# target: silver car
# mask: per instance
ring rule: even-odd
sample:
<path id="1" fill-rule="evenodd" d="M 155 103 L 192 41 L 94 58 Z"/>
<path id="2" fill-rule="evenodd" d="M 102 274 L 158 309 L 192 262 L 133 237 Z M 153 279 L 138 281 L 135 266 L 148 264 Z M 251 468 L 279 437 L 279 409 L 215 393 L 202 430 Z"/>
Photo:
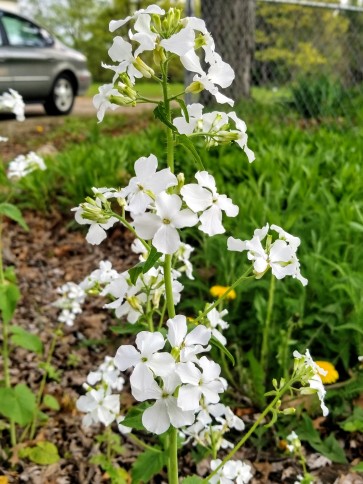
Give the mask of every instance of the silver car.
<path id="1" fill-rule="evenodd" d="M 23 97 L 25 102 L 42 102 L 48 115 L 61 115 L 68 114 L 72 109 L 76 95 L 83 95 L 91 83 L 91 75 L 87 68 L 86 59 L 84 55 L 77 51 L 67 47 L 51 35 L 44 29 L 24 17 L 0 9 L 0 94 L 11 88 L 19 92 Z"/>

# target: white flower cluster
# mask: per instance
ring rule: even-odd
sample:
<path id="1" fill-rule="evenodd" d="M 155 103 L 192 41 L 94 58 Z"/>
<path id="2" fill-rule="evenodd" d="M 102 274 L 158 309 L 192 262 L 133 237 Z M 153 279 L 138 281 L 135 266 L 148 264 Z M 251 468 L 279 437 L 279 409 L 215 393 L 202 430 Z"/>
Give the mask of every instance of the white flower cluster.
<path id="1" fill-rule="evenodd" d="M 222 94 L 218 89 L 229 87 L 235 78 L 234 70 L 215 52 L 215 44 L 202 19 L 191 17 L 180 20 L 180 11 L 172 9 L 166 14 L 159 6 L 152 5 L 145 9 L 138 10 L 134 15 L 119 21 L 110 21 L 110 31 L 112 32 L 134 20 L 134 31 L 130 27 L 128 35 L 129 41 L 117 35 L 108 53 L 111 59 L 119 64 L 102 66 L 115 72 L 112 83 L 99 87 L 99 93 L 93 98 L 99 121 L 102 121 L 107 109 L 115 110 L 120 105 L 136 105 L 137 101 L 144 102 L 138 95 L 135 86 L 136 79 L 143 77 L 150 78 L 155 76 L 154 70 L 141 59 L 140 55 L 146 52 L 154 51 L 154 60 L 159 59 L 159 63 L 171 56 L 177 56 L 185 69 L 195 74 L 191 84 L 185 91 L 197 93 L 207 89 L 216 98 L 217 103 L 227 103 L 233 106 L 233 100 Z M 187 105 L 189 120 L 184 117 L 174 119 L 174 125 L 181 134 L 190 135 L 198 133 L 207 139 L 207 146 L 235 141 L 245 152 L 250 162 L 254 161 L 254 154 L 247 146 L 246 124 L 233 112 L 227 114 L 216 112 L 202 115 L 203 106 L 199 104 Z M 203 65 L 207 66 L 206 71 L 202 67 L 200 52 L 204 52 Z M 133 53 L 133 43 L 136 47 Z M 232 121 L 234 128 L 230 129 Z"/>
<path id="2" fill-rule="evenodd" d="M 220 403 L 212 404 L 208 404 L 201 402 L 201 409 L 196 416 L 195 423 L 189 427 L 185 428 L 180 434 L 185 437 L 185 445 L 191 441 L 193 445 L 200 445 L 207 448 L 212 448 L 216 453 L 221 449 L 233 448 L 233 444 L 224 438 L 224 435 L 231 430 L 243 431 L 245 427 L 244 423 L 240 418 L 236 416 L 230 408 Z"/>
<path id="3" fill-rule="evenodd" d="M 21 155 L 17 156 L 14 160 L 10 162 L 8 167 L 7 176 L 10 179 L 20 179 L 26 176 L 32 172 L 39 169 L 41 170 L 45 170 L 46 166 L 43 159 L 34 152 L 30 152 L 26 155 Z"/>
<path id="4" fill-rule="evenodd" d="M 300 390 L 300 394 L 310 394 L 317 393 L 322 411 L 323 416 L 328 416 L 329 411 L 324 402 L 326 392 L 320 375 L 325 376 L 327 372 L 316 364 L 313 360 L 308 349 L 307 349 L 304 356 L 297 351 L 294 351 L 293 355 L 295 359 L 294 362 L 294 373 L 300 377 L 300 381 L 303 386 Z M 303 388 L 308 384 L 310 388 Z"/>
<path id="5" fill-rule="evenodd" d="M 90 372 L 84 385 L 85 390 L 87 391 L 86 395 L 80 396 L 77 401 L 76 405 L 78 410 L 87 414 L 83 418 L 82 424 L 86 427 L 90 426 L 94 424 L 101 423 L 107 426 L 111 424 L 116 420 L 119 424 L 119 428 L 122 433 L 127 433 L 131 430 L 119 423 L 123 421 L 124 416 L 120 415 L 120 398 L 119 393 L 123 388 L 125 382 L 114 362 L 114 357 L 106 356 L 103 362 L 96 371 Z M 118 394 L 112 393 L 114 390 Z"/>
<path id="6" fill-rule="evenodd" d="M 24 121 L 25 119 L 24 113 L 25 105 L 22 98 L 17 91 L 9 88 L 9 92 L 6 92 L 0 95 L 0 111 L 8 112 L 12 112 L 16 117 L 17 121 Z"/>
<path id="7" fill-rule="evenodd" d="M 300 274 L 300 265 L 296 253 L 300 243 L 300 239 L 286 232 L 278 226 L 266 224 L 262 229 L 255 229 L 253 239 L 245 241 L 229 237 L 227 242 L 228 250 L 241 252 L 246 250 L 248 259 L 252 261 L 256 278 L 260 278 L 271 268 L 272 273 L 277 279 L 281 279 L 287 276 L 291 276 L 297 279 L 305 286 L 309 281 Z M 270 229 L 278 233 L 278 238 L 272 243 L 272 235 L 267 235 Z M 266 244 L 264 248 L 261 242 L 266 238 Z"/>
<path id="8" fill-rule="evenodd" d="M 244 121 L 239 119 L 235 112 L 226 113 L 224 112 L 213 112 L 203 114 L 203 105 L 198 103 L 187 105 L 188 119 L 187 121 L 184 111 L 182 116 L 174 119 L 173 124 L 177 128 L 179 133 L 189 136 L 193 134 L 198 134 L 206 139 L 206 146 L 209 147 L 227 143 L 234 141 L 243 149 L 247 156 L 250 163 L 254 161 L 255 157 L 254 152 L 247 147 L 248 136 L 246 135 L 247 127 Z M 231 130 L 231 122 L 234 124 L 235 128 Z"/>
<path id="9" fill-rule="evenodd" d="M 210 478 L 209 483 L 214 484 L 232 484 L 234 483 L 239 484 L 247 484 L 251 480 L 253 476 L 251 466 L 241 461 L 230 460 L 219 470 L 217 472 L 214 476 Z M 211 460 L 211 468 L 213 472 L 222 462 L 220 459 Z"/>
<path id="10" fill-rule="evenodd" d="M 141 331 L 136 338 L 136 347 L 129 345 L 122 345 L 117 351 L 114 362 L 121 371 L 134 367 L 130 380 L 132 393 L 135 399 L 141 402 L 150 400 L 155 402 L 143 412 L 142 421 L 146 429 L 157 434 L 162 434 L 172 425 L 177 428 L 193 425 L 195 418 L 195 413 L 202 410 L 201 403 L 210 404 L 219 403 L 219 394 L 225 391 L 226 383 L 220 375 L 221 367 L 204 356 L 197 358 L 200 354 L 209 350 L 208 342 L 211 336 L 211 331 L 202 325 L 197 325 L 189 334 L 185 316 L 178 315 L 167 321 L 168 331 L 166 338 L 159 332 L 153 332 Z M 162 351 L 166 344 L 170 351 Z"/>
<path id="11" fill-rule="evenodd" d="M 82 306 L 85 300 L 86 294 L 84 290 L 80 286 L 73 282 L 68 282 L 60 287 L 57 291 L 62 296 L 57 300 L 52 305 L 62 310 L 58 317 L 58 322 L 66 324 L 68 326 L 73 326 L 76 316 L 82 312 Z"/>

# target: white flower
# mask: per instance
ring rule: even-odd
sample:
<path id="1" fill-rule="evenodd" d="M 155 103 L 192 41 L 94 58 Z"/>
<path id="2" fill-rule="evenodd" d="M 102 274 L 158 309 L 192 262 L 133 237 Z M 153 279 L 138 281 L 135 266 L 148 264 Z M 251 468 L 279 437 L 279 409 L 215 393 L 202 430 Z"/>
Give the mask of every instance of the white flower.
<path id="1" fill-rule="evenodd" d="M 272 235 L 267 238 L 266 248 L 263 247 L 261 242 L 266 236 L 270 225 L 266 224 L 262 229 L 255 230 L 254 236 L 251 240 L 243 241 L 229 236 L 227 243 L 228 250 L 237 251 L 241 252 L 246 250 L 248 259 L 253 261 L 254 272 L 257 278 L 261 278 L 268 269 L 271 268 L 272 273 L 278 280 L 288 276 L 298 279 L 304 286 L 309 282 L 300 274 L 300 264 L 297 258 L 296 252 L 301 240 L 285 232 L 280 227 L 274 226 L 274 230 L 279 233 L 280 238 L 272 242 Z"/>
<path id="2" fill-rule="evenodd" d="M 146 429 L 158 435 L 164 433 L 172 424 L 176 429 L 194 423 L 194 411 L 183 411 L 177 404 L 177 399 L 173 395 L 177 387 L 181 384 L 180 380 L 176 374 L 172 373 L 167 376 L 162 377 L 162 387 L 159 386 L 154 379 L 151 372 L 147 368 L 143 367 L 138 370 L 136 379 L 134 371 L 132 378 L 132 388 L 133 394 L 137 400 L 142 401 L 150 399 L 157 400 L 154 404 L 145 410 L 142 417 L 142 422 Z"/>
<path id="3" fill-rule="evenodd" d="M 138 20 L 137 19 L 141 16 L 151 14 L 161 15 L 161 16 L 165 14 L 165 11 L 163 9 L 156 5 L 150 5 L 145 9 L 141 9 L 136 11 L 133 15 L 129 16 L 124 19 L 120 20 L 111 20 L 109 26 L 110 33 L 111 32 L 113 32 L 117 29 L 121 27 L 131 20 L 134 19 Z"/>
<path id="4" fill-rule="evenodd" d="M 207 313 L 207 318 L 212 329 L 212 335 L 220 342 L 224 345 L 226 345 L 227 341 L 225 337 L 221 333 L 219 329 L 223 330 L 229 327 L 228 323 L 222 319 L 227 313 L 228 315 L 228 310 L 225 309 L 220 312 L 215 308 Z"/>
<path id="5" fill-rule="evenodd" d="M 8 138 L 6 137 L 0 136 L 0 142 L 7 142 L 8 140 Z"/>
<path id="6" fill-rule="evenodd" d="M 207 403 L 217 403 L 219 400 L 219 393 L 224 392 L 224 386 L 219 376 L 221 369 L 219 365 L 203 356 L 197 364 L 202 368 L 202 372 L 198 369 L 194 363 L 190 362 L 178 364 L 176 371 L 184 384 L 179 390 L 178 401 L 178 406 L 184 410 L 197 410 L 199 407 L 201 396 L 203 395 Z"/>
<path id="7" fill-rule="evenodd" d="M 233 204 L 232 200 L 225 195 L 218 194 L 215 182 L 214 177 L 204 170 L 196 173 L 195 177 L 199 184 L 190 184 L 182 186 L 181 193 L 186 204 L 195 212 L 204 212 L 199 218 L 201 224 L 199 229 L 211 236 L 224 233 L 225 230 L 221 222 L 222 218 L 222 210 L 230 217 L 235 217 L 239 211 L 239 207 Z"/>
<path id="8" fill-rule="evenodd" d="M 142 291 L 143 289 L 140 281 L 138 280 L 135 286 L 130 286 L 126 280 L 126 272 L 117 279 L 113 281 L 102 291 L 101 295 L 110 294 L 117 298 L 116 300 L 103 306 L 110 309 L 115 309 L 115 313 L 118 318 L 125 316 L 130 324 L 135 324 L 144 312 L 144 307 L 147 301 L 147 295 Z"/>
<path id="9" fill-rule="evenodd" d="M 79 397 L 76 403 L 76 406 L 79 411 L 87 413 L 83 418 L 82 424 L 87 427 L 95 423 L 100 422 L 107 426 L 111 424 L 115 419 L 120 410 L 120 400 L 119 395 L 110 395 L 110 389 L 99 388 L 98 390 L 92 389 L 86 395 Z"/>
<path id="10" fill-rule="evenodd" d="M 169 195 L 163 192 L 157 196 L 155 201 L 156 213 L 147 213 L 134 217 L 134 226 L 137 233 L 140 237 L 148 240 L 152 239 L 152 243 L 159 252 L 166 254 L 172 254 L 177 251 L 180 246 L 180 238 L 177 229 L 194 226 L 198 220 L 197 216 L 189 209 L 181 209 L 182 201 L 177 195 Z"/>
<path id="11" fill-rule="evenodd" d="M 103 67 L 109 68 L 115 71 L 115 76 L 113 80 L 114 83 L 119 75 L 125 72 L 127 73 L 129 77 L 132 84 L 136 83 L 135 82 L 135 78 L 142 78 L 143 76 L 142 72 L 136 68 L 137 61 L 137 57 L 134 56 L 132 52 L 132 45 L 121 37 L 120 36 L 116 36 L 113 41 L 112 45 L 108 51 L 109 57 L 115 62 L 120 62 L 119 66 L 113 66 L 103 65 Z"/>
<path id="12" fill-rule="evenodd" d="M 218 470 L 216 474 L 209 479 L 209 483 L 214 484 L 233 484 L 233 480 L 234 480 L 236 475 L 234 461 L 229 461 Z M 222 461 L 220 459 L 216 459 L 211 461 L 211 468 L 213 472 L 220 465 Z"/>
<path id="13" fill-rule="evenodd" d="M 178 267 L 178 271 L 183 272 L 185 272 L 186 275 L 189 279 L 194 280 L 193 273 L 192 275 L 193 267 L 189 259 L 191 254 L 194 250 L 194 248 L 188 244 L 182 243 L 181 244 L 178 250 L 175 255 L 180 263 L 181 261 L 183 265 Z"/>
<path id="14" fill-rule="evenodd" d="M 120 374 L 119 369 L 115 365 L 114 360 L 115 359 L 109 356 L 106 356 L 103 363 L 99 367 L 97 371 L 90 372 L 87 377 L 87 383 L 92 386 L 100 382 L 102 382 L 105 386 L 117 391 L 120 392 L 123 388 L 125 382 L 124 378 Z"/>
<path id="15" fill-rule="evenodd" d="M 301 379 L 301 383 L 304 385 L 309 384 L 310 389 L 302 388 L 300 390 L 301 394 L 317 393 L 322 411 L 324 416 L 328 416 L 329 411 L 324 402 L 326 392 L 320 375 L 326 376 L 327 372 L 316 364 L 313 360 L 308 349 L 307 349 L 304 356 L 297 351 L 293 351 L 293 355 L 295 359 L 294 368 L 295 372 L 299 371 L 299 375 Z"/>
<path id="16" fill-rule="evenodd" d="M 236 482 L 236 484 L 247 484 L 252 478 L 253 477 L 252 470 L 251 466 L 241 461 L 232 461 L 235 462 Z"/>
<path id="17" fill-rule="evenodd" d="M 119 220 L 115 217 L 111 216 L 107 217 L 103 212 L 103 207 L 102 200 L 97 197 L 94 201 L 93 205 L 87 202 L 83 203 L 82 206 L 79 206 L 72 209 L 75 213 L 75 219 L 79 224 L 84 225 L 90 225 L 89 229 L 86 236 L 86 240 L 93 245 L 99 245 L 107 236 L 106 230 L 112 227 Z M 106 217 L 108 221 L 100 223 L 100 222 L 96 220 L 92 220 L 82 217 L 86 213 L 85 208 L 89 207 L 92 211 L 96 208 L 102 218 Z"/>
<path id="18" fill-rule="evenodd" d="M 231 85 L 235 76 L 233 69 L 228 63 L 224 62 L 218 54 L 215 54 L 215 61 L 211 65 L 207 73 L 203 72 L 203 74 L 196 74 L 193 78 L 193 82 L 201 86 L 215 97 L 217 102 L 221 104 L 227 103 L 232 106 L 234 105 L 234 101 L 226 96 L 219 92 L 218 86 L 225 88 Z"/>
<path id="19" fill-rule="evenodd" d="M 119 97 L 120 95 L 119 91 L 114 88 L 114 84 L 106 84 L 99 87 L 99 93 L 93 97 L 93 104 L 97 111 L 97 116 L 99 123 L 103 120 L 106 110 L 111 109 L 112 111 L 116 110 L 119 106 L 119 104 L 112 103 L 110 100 L 111 96 Z"/>
<path id="20" fill-rule="evenodd" d="M 230 407 L 226 407 L 224 412 L 225 420 L 220 417 L 216 417 L 216 420 L 219 421 L 228 427 L 228 429 L 235 429 L 239 431 L 240 431 L 244 430 L 245 426 L 244 422 L 239 417 L 234 414 Z"/>
<path id="21" fill-rule="evenodd" d="M 189 123 L 186 119 L 184 115 L 180 117 L 174 118 L 173 123 L 176 128 L 180 134 L 191 135 L 195 130 L 197 126 L 198 120 L 202 119 L 203 105 L 198 103 L 194 103 L 187 106 L 187 110 L 189 118 Z"/>
<path id="22" fill-rule="evenodd" d="M 17 156 L 14 160 L 9 163 L 7 175 L 9 179 L 13 178 L 18 179 L 22 178 L 26 176 L 32 172 L 39 169 L 41 170 L 45 170 L 46 166 L 43 159 L 33 152 L 30 152 L 26 155 L 21 155 Z"/>
<path id="23" fill-rule="evenodd" d="M 17 121 L 24 121 L 25 119 L 24 113 L 25 107 L 25 103 L 24 105 L 23 99 L 18 92 L 10 88 L 8 92 L 3 93 L 0 97 L 0 111 L 12 112 L 16 117 Z"/>
<path id="24" fill-rule="evenodd" d="M 293 431 L 292 431 L 286 438 L 288 442 L 290 442 L 291 443 L 286 445 L 287 448 L 290 453 L 294 453 L 299 451 L 301 447 L 301 442 L 297 434 Z"/>
<path id="25" fill-rule="evenodd" d="M 122 371 L 135 366 L 132 383 L 137 379 L 137 374 L 140 367 L 146 366 L 152 370 L 156 375 L 161 376 L 167 375 L 174 370 L 175 362 L 172 356 L 165 352 L 159 353 L 157 352 L 165 347 L 165 341 L 163 335 L 159 332 L 153 332 L 141 331 L 136 338 L 136 345 L 138 349 L 130 345 L 122 345 L 117 351 L 115 358 L 115 365 Z"/>
<path id="26" fill-rule="evenodd" d="M 52 305 L 62 310 L 60 314 L 57 319 L 59 322 L 64 323 L 69 326 L 73 326 L 76 316 L 82 312 L 82 305 L 85 300 L 86 294 L 82 287 L 72 282 L 68 282 L 60 287 L 57 292 L 61 294 L 61 298 L 54 302 Z"/>
<path id="27" fill-rule="evenodd" d="M 205 347 L 209 342 L 211 335 L 211 331 L 201 324 L 197 326 L 187 335 L 187 328 L 186 317 L 182 315 L 178 315 L 167 321 L 168 333 L 167 337 L 173 349 L 177 352 L 179 361 L 183 362 L 192 361 L 196 361 L 196 354 L 207 351 L 211 348 L 209 347 Z"/>
<path id="28" fill-rule="evenodd" d="M 143 214 L 147 208 L 157 195 L 164 191 L 169 187 L 177 185 L 177 179 L 175 175 L 171 173 L 170 169 L 166 168 L 156 173 L 158 162 L 156 156 L 152 154 L 148 157 L 140 157 L 135 163 L 134 167 L 136 176 L 131 179 L 127 187 L 124 188 L 121 192 L 123 197 L 127 198 L 128 202 L 127 210 L 128 210 L 134 215 Z"/>
<path id="29" fill-rule="evenodd" d="M 80 287 L 85 291 L 88 291 L 98 284 L 101 286 L 104 286 L 111 283 L 114 280 L 120 276 L 117 271 L 112 268 L 112 263 L 109 261 L 100 261 L 99 268 L 95 270 L 90 274 L 80 283 Z"/>
<path id="30" fill-rule="evenodd" d="M 150 51 L 154 49 L 158 35 L 152 31 L 150 25 L 151 21 L 151 17 L 149 14 L 143 13 L 145 14 L 139 15 L 134 25 L 135 33 L 133 33 L 130 29 L 129 33 L 129 37 L 131 41 L 135 41 L 139 43 L 139 47 L 135 50 L 134 55 L 136 57 L 145 51 Z"/>

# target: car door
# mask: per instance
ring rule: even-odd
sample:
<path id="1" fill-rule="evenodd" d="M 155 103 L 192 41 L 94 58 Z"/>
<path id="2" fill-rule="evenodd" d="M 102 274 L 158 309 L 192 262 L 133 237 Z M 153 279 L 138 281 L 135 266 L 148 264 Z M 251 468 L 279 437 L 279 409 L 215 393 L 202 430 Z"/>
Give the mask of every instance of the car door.
<path id="1" fill-rule="evenodd" d="M 16 90 L 27 100 L 31 100 L 44 99 L 49 92 L 53 81 L 52 75 L 53 65 L 57 61 L 52 56 L 52 49 L 50 45 L 52 40 L 48 33 L 48 39 L 43 30 L 36 25 L 24 18 L 8 13 L 3 12 L 1 19 L 2 26 L 5 37 L 5 44 L 2 48 L 3 59 L 2 65 L 7 76 L 11 81 L 11 87 Z"/>
<path id="2" fill-rule="evenodd" d="M 13 88 L 12 79 L 10 72 L 10 66 L 6 61 L 8 53 L 6 36 L 0 22 L 0 94 L 6 91 L 10 88 Z M 0 14 L 1 16 L 1 11 Z"/>

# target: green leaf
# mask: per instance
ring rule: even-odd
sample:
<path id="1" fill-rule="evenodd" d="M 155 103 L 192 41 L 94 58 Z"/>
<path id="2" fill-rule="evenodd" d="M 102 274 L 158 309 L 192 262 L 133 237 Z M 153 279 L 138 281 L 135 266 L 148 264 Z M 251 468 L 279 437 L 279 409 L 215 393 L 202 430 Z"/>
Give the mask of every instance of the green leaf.
<path id="1" fill-rule="evenodd" d="M 33 462 L 40 465 L 48 465 L 56 463 L 60 460 L 57 447 L 53 443 L 46 441 L 42 441 L 37 443 L 35 447 L 27 448 L 20 450 L 19 454 L 22 458 L 26 457 Z"/>
<path id="2" fill-rule="evenodd" d="M 155 264 L 157 261 L 163 255 L 157 251 L 155 247 L 152 246 L 148 257 L 143 266 L 142 273 L 144 274 L 150 270 Z"/>
<path id="3" fill-rule="evenodd" d="M 178 138 L 179 143 L 185 147 L 187 151 L 191 154 L 195 162 L 198 169 L 201 170 L 205 170 L 203 163 L 192 141 L 185 135 L 179 135 Z"/>
<path id="4" fill-rule="evenodd" d="M 13 325 L 9 327 L 12 335 L 11 340 L 13 344 L 34 352 L 42 355 L 43 349 L 43 345 L 39 337 L 29 332 L 18 326 Z"/>
<path id="5" fill-rule="evenodd" d="M 20 292 L 16 284 L 10 283 L 12 282 L 5 281 L 5 283 L 0 286 L 0 311 L 2 315 L 2 318 L 5 324 L 8 324 L 11 320 L 14 314 L 18 300 L 20 299 Z"/>
<path id="6" fill-rule="evenodd" d="M 361 462 L 356 465 L 352 467 L 351 468 L 352 471 L 359 472 L 363 473 L 363 462 Z"/>
<path id="7" fill-rule="evenodd" d="M 56 411 L 60 410 L 60 406 L 58 400 L 54 397 L 51 395 L 48 394 L 44 396 L 43 400 L 43 404 L 47 407 L 53 410 L 57 410 Z"/>
<path id="8" fill-rule="evenodd" d="M 350 432 L 363 431 L 363 409 L 358 407 L 355 407 L 352 415 L 348 417 L 345 421 L 340 424 L 340 427 L 344 430 Z"/>
<path id="9" fill-rule="evenodd" d="M 139 483 L 146 483 L 150 482 L 151 478 L 160 472 L 167 463 L 168 457 L 167 453 L 161 452 L 157 453 L 150 450 L 147 450 L 138 456 L 132 467 L 132 482 Z"/>
<path id="10" fill-rule="evenodd" d="M 56 368 L 56 367 L 49 363 L 45 362 L 40 362 L 38 366 L 39 366 L 39 368 L 45 371 L 47 375 L 47 378 L 59 382 L 61 378 L 62 372 L 62 371 Z"/>
<path id="11" fill-rule="evenodd" d="M 136 283 L 138 278 L 143 271 L 143 269 L 145 262 L 140 262 L 132 268 L 128 270 L 128 272 L 130 279 L 131 282 L 134 286 Z"/>
<path id="12" fill-rule="evenodd" d="M 175 101 L 178 102 L 184 115 L 186 122 L 189 123 L 189 115 L 186 104 L 183 99 L 179 98 L 175 98 Z"/>
<path id="13" fill-rule="evenodd" d="M 223 353 L 225 354 L 232 364 L 234 367 L 235 363 L 235 360 L 233 356 L 225 346 L 218 340 L 213 336 L 212 336 L 210 340 L 210 343 L 217 348 Z"/>
<path id="14" fill-rule="evenodd" d="M 266 404 L 265 394 L 266 390 L 265 385 L 265 373 L 259 362 L 255 357 L 252 351 L 247 352 L 247 357 L 249 362 L 251 373 L 251 377 L 254 395 L 255 398 L 260 407 L 264 407 Z"/>
<path id="15" fill-rule="evenodd" d="M 0 214 L 4 215 L 18 223 L 23 229 L 28 230 L 29 230 L 29 228 L 24 220 L 20 211 L 15 205 L 8 203 L 0 203 Z"/>
<path id="16" fill-rule="evenodd" d="M 149 407 L 150 405 L 149 403 L 145 402 L 142 403 L 132 407 L 128 412 L 125 418 L 122 422 L 122 426 L 123 425 L 130 427 L 136 430 L 145 430 L 145 429 L 142 423 L 142 415 L 145 409 Z"/>
<path id="17" fill-rule="evenodd" d="M 322 442 L 320 443 L 313 442 L 309 442 L 312 447 L 320 453 L 332 461 L 336 463 L 345 464 L 348 462 L 344 451 L 337 440 L 332 433 Z"/>
<path id="18" fill-rule="evenodd" d="M 197 476 L 190 476 L 184 479 L 183 478 L 182 484 L 198 484 L 204 481 L 203 480 L 203 479 Z"/>
<path id="19" fill-rule="evenodd" d="M 24 384 L 19 384 L 13 388 L 0 388 L 0 413 L 9 419 L 10 419 L 22 426 L 29 424 L 31 422 L 36 411 L 36 398 L 32 391 Z"/>
<path id="20" fill-rule="evenodd" d="M 171 123 L 166 114 L 165 107 L 164 109 L 164 105 L 161 101 L 154 110 L 153 112 L 156 119 L 158 119 L 169 128 L 173 131 L 177 131 L 176 127 Z"/>

